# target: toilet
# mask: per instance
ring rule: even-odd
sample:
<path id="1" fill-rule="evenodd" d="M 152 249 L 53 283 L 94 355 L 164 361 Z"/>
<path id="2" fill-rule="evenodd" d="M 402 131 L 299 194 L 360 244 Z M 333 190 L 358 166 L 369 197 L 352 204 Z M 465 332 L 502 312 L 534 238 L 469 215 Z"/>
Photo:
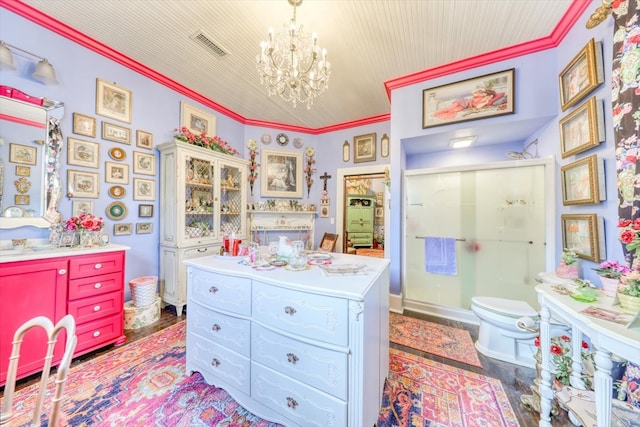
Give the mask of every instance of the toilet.
<path id="1" fill-rule="evenodd" d="M 539 333 L 519 329 L 516 325 L 516 321 L 522 317 L 528 317 L 537 322 L 539 318 L 539 313 L 527 303 L 523 301 L 493 297 L 477 296 L 472 298 L 471 309 L 480 320 L 478 339 L 475 344 L 477 350 L 484 355 L 492 358 L 535 369 L 536 362 L 534 356 L 537 350 L 533 342 Z"/>

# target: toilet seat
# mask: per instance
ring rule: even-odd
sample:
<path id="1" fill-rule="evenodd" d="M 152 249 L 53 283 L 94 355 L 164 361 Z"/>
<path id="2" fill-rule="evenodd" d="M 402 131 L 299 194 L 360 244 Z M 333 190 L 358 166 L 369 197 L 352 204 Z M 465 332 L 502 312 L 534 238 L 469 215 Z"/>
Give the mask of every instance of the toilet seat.
<path id="1" fill-rule="evenodd" d="M 537 318 L 539 314 L 536 310 L 527 303 L 523 301 L 503 298 L 477 296 L 472 298 L 472 305 L 496 314 L 514 318 L 527 317 Z"/>

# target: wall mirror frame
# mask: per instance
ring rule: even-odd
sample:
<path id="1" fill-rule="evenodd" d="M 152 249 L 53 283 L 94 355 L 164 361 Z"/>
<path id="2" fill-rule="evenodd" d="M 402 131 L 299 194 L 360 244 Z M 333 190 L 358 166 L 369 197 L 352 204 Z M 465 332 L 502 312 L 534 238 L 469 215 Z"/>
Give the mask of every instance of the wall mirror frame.
<path id="1" fill-rule="evenodd" d="M 0 229 L 10 229 L 26 226 L 46 228 L 59 217 L 57 208 L 61 195 L 62 187 L 60 175 L 60 157 L 62 150 L 62 137 L 51 137 L 50 119 L 60 120 L 64 113 L 64 103 L 44 98 L 43 105 L 33 104 L 6 97 L 0 95 L 0 123 L 5 122 L 0 133 L 5 143 L 0 147 L 2 163 L 0 174 Z M 12 191 L 8 191 L 13 185 L 15 164 L 9 162 L 9 145 L 14 142 L 37 148 L 37 160 L 33 170 L 29 198 L 31 205 L 20 206 L 15 204 Z M 12 133 L 8 130 L 10 126 L 14 129 Z M 20 138 L 23 129 L 24 138 Z M 6 137 L 5 131 L 9 133 Z"/>

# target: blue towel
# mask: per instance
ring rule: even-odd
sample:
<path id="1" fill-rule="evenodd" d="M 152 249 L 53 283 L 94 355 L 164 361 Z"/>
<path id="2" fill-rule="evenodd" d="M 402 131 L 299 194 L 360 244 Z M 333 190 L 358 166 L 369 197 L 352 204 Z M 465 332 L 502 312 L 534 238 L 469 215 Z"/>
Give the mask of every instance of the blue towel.
<path id="1" fill-rule="evenodd" d="M 425 237 L 425 258 L 426 272 L 434 274 L 451 275 L 457 275 L 457 269 L 456 250 L 455 246 L 456 240 L 453 238 Z"/>

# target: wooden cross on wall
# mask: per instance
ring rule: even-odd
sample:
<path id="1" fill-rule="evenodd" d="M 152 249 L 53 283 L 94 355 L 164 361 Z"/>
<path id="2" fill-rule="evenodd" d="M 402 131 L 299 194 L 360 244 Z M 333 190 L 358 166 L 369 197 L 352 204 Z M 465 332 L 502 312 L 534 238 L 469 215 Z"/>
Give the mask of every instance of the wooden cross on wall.
<path id="1" fill-rule="evenodd" d="M 327 174 L 326 170 L 323 175 L 318 178 L 322 179 L 324 182 L 323 191 L 327 191 L 327 180 L 331 178 L 332 176 Z"/>

